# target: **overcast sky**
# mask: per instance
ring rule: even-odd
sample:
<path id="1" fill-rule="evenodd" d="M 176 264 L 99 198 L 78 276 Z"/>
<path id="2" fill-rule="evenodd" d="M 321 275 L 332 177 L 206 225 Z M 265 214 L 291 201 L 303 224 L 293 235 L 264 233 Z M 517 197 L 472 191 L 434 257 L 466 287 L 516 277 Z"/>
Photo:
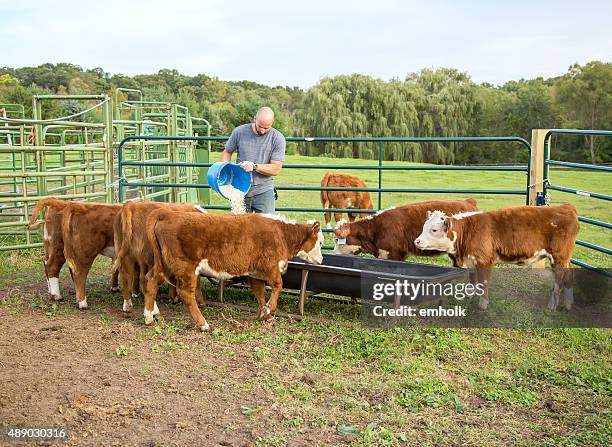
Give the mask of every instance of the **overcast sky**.
<path id="1" fill-rule="evenodd" d="M 145 1 L 85 0 L 24 1 L 0 0 L 0 66 L 19 67 L 50 63 L 67 62 L 86 68 L 102 67 L 105 71 L 130 75 L 154 73 L 163 68 L 174 68 L 187 75 L 202 73 L 225 80 L 250 80 L 269 85 L 312 86 L 325 76 L 360 73 L 383 79 L 404 78 L 405 74 L 429 67 L 453 67 L 468 73 L 474 81 L 500 84 L 513 79 L 557 76 L 565 73 L 572 62 L 583 64 L 591 60 L 612 61 L 612 1 L 461 1 L 327 0 L 286 1 L 149 0 Z"/>

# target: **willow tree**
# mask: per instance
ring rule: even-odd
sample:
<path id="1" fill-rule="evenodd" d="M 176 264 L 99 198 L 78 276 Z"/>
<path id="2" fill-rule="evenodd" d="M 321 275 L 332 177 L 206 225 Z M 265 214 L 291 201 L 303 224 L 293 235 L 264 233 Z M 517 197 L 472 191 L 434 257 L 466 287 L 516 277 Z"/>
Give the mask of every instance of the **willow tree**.
<path id="1" fill-rule="evenodd" d="M 421 137 L 436 137 L 467 136 L 472 132 L 478 105 L 476 95 L 477 86 L 473 83 L 468 75 L 452 68 L 425 69 L 417 73 L 408 74 L 406 82 L 416 87 L 421 92 L 414 96 L 419 119 L 417 135 Z M 422 143 L 423 159 L 425 162 L 451 164 L 455 161 L 455 152 L 458 146 L 456 143 L 436 143 Z"/>
<path id="2" fill-rule="evenodd" d="M 326 77 L 318 84 L 307 91 L 304 96 L 302 112 L 300 118 L 305 136 L 352 137 L 376 137 L 409 136 L 417 126 L 416 110 L 410 104 L 406 104 L 406 97 L 403 86 L 397 80 L 389 83 L 363 75 L 355 74 L 348 76 Z M 328 143 L 305 149 L 309 155 L 320 155 L 367 158 L 378 158 L 377 145 L 358 143 Z M 395 149 L 387 147 L 385 157 Z M 405 153 L 411 153 L 410 149 Z"/>

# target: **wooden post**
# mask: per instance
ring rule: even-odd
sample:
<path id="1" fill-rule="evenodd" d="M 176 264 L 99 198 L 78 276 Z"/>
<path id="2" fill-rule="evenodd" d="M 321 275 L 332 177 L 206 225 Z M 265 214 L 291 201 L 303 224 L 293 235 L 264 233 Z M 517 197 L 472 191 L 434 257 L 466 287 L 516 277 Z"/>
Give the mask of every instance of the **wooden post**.
<path id="1" fill-rule="evenodd" d="M 544 158 L 544 137 L 548 129 L 532 129 L 531 149 L 530 170 L 530 181 L 528 198 L 529 198 L 529 206 L 536 206 L 537 194 L 543 192 Z"/>
<path id="2" fill-rule="evenodd" d="M 530 169 L 530 182 L 528 196 L 530 206 L 537 206 L 537 193 L 543 193 L 544 169 L 544 138 L 548 130 L 549 129 L 532 129 Z M 531 264 L 531 268 L 545 268 L 546 264 L 545 259 Z"/>

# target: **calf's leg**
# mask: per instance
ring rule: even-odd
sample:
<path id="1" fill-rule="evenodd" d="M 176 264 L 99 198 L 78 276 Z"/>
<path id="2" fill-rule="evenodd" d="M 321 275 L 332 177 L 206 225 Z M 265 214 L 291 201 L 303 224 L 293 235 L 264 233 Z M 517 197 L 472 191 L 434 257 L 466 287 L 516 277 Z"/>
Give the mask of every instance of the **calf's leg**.
<path id="1" fill-rule="evenodd" d="M 487 309 L 489 302 L 488 292 L 489 290 L 489 286 L 492 270 L 492 266 L 476 266 L 476 275 L 479 283 L 483 284 L 484 290 L 483 295 L 479 299 L 479 308 L 483 309 Z"/>
<path id="2" fill-rule="evenodd" d="M 149 324 L 153 323 L 155 315 L 159 314 L 159 310 L 156 303 L 156 299 L 159 288 L 164 281 L 163 277 L 155 267 L 146 274 L 146 278 L 144 292 L 144 314 L 145 324 L 149 325 Z"/>
<path id="3" fill-rule="evenodd" d="M 266 298 L 265 286 L 265 282 L 261 280 L 249 277 L 251 289 L 256 298 L 258 302 L 258 311 L 257 318 L 267 317 L 270 313 L 270 309 L 266 304 L 265 298 Z"/>
<path id="4" fill-rule="evenodd" d="M 183 302 L 187 307 L 197 327 L 202 331 L 208 331 L 210 328 L 209 324 L 207 323 L 198 306 L 195 299 L 195 290 L 198 283 L 198 277 L 195 275 L 191 275 L 187 280 L 183 275 L 182 279 L 177 280 L 177 293 Z M 193 270 L 195 271 L 195 266 Z"/>

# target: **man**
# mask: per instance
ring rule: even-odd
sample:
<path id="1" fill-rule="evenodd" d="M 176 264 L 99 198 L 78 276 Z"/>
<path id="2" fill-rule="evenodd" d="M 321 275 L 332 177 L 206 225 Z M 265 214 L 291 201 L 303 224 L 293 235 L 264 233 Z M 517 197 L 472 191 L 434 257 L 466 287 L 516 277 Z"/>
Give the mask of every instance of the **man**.
<path id="1" fill-rule="evenodd" d="M 262 107 L 257 112 L 252 123 L 242 125 L 235 128 L 226 143 L 224 150 L 221 155 L 220 161 L 231 161 L 232 153 L 237 150 L 237 162 L 246 172 L 252 172 L 253 179 L 251 188 L 245 197 L 246 212 L 275 213 L 274 192 L 274 176 L 278 175 L 281 170 L 285 155 L 286 142 L 284 136 L 277 130 L 272 127 L 274 120 L 274 111 L 268 107 Z"/>

